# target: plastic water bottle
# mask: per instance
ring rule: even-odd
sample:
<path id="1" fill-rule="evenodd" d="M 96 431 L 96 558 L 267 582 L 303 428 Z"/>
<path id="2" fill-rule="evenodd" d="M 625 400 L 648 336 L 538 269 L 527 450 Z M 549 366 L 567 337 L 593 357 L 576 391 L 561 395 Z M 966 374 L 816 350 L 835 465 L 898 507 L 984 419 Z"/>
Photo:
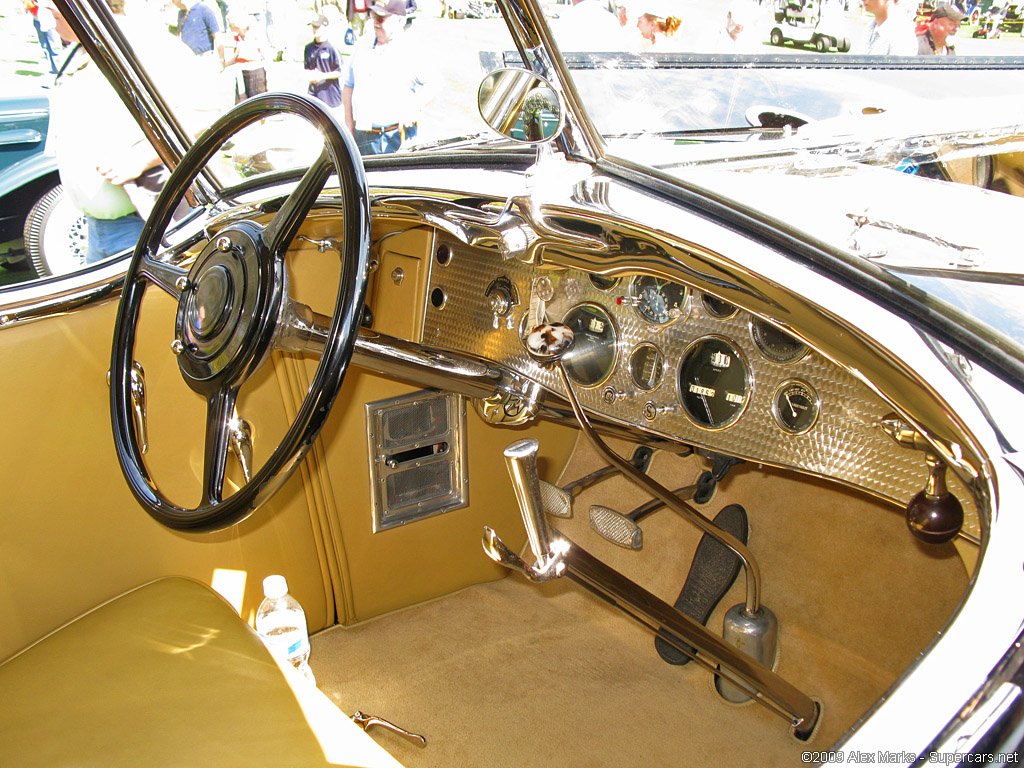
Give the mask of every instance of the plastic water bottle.
<path id="1" fill-rule="evenodd" d="M 308 679 L 315 684 L 315 678 L 307 663 L 310 650 L 306 621 L 304 612 L 299 603 L 289 594 L 286 579 L 280 575 L 271 575 L 264 579 L 263 584 L 265 597 L 257 611 L 255 619 L 255 628 L 271 652 L 280 659 L 288 661 Z"/>

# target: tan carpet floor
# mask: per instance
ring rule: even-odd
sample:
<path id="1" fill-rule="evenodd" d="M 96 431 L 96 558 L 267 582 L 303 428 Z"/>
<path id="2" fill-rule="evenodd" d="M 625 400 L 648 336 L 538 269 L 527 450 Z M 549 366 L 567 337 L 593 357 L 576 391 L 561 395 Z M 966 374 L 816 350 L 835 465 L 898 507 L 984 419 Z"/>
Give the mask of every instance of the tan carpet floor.
<path id="1" fill-rule="evenodd" d="M 427 736 L 428 748 L 421 750 L 378 729 L 370 732 L 406 766 L 564 766 L 755 766 L 798 765 L 805 745 L 790 738 L 785 721 L 758 704 L 729 705 L 713 693 L 710 674 L 695 665 L 671 667 L 656 654 L 651 635 L 613 608 L 565 580 L 537 586 L 516 575 L 357 625 L 330 629 L 313 637 L 311 663 L 321 688 L 347 713 L 360 709 Z M 736 468 L 703 511 L 710 517 L 728 503 L 743 503 L 751 520 L 750 546 L 762 566 L 764 603 L 780 617 L 780 676 L 825 703 L 824 717 L 813 746 L 824 749 L 848 730 L 926 645 L 954 611 L 968 582 L 964 568 L 951 545 L 928 549 L 912 540 L 897 510 L 827 484 L 747 464 Z M 603 503 L 626 513 L 648 499 L 620 477 L 593 488 L 576 500 L 574 519 L 554 523 L 573 540 L 669 602 L 676 600 L 700 535 L 666 509 L 641 522 L 646 540 L 642 552 L 624 551 L 590 532 L 587 511 L 591 503 Z M 651 474 L 672 489 L 693 480 L 704 465 L 700 459 L 657 454 Z M 582 447 L 564 471 L 563 483 L 599 466 L 594 454 Z M 707 624 L 719 634 L 724 610 L 744 599 L 741 577 Z"/>

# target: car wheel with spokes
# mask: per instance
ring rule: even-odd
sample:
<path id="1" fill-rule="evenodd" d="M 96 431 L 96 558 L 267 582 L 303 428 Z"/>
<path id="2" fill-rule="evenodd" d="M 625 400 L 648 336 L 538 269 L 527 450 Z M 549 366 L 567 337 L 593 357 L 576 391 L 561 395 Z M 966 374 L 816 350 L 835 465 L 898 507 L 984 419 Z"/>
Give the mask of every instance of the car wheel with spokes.
<path id="1" fill-rule="evenodd" d="M 25 251 L 37 275 L 45 276 L 66 274 L 77 270 L 84 266 L 87 252 L 87 236 L 84 216 L 64 190 L 63 186 L 58 184 L 46 192 L 33 206 L 26 217 L 23 234 Z"/>

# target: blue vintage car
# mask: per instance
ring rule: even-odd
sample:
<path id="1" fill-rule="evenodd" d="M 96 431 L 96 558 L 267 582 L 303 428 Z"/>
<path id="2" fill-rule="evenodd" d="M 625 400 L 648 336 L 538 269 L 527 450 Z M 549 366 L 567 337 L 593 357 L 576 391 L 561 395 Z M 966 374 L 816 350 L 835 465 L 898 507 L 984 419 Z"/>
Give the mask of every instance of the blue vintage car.
<path id="1" fill-rule="evenodd" d="M 46 144 L 49 121 L 49 98 L 44 90 L 23 95 L 0 97 L 0 260 L 19 277 L 45 276 L 73 271 L 82 265 L 84 258 L 84 229 L 81 217 L 70 200 L 63 193 L 55 156 Z"/>

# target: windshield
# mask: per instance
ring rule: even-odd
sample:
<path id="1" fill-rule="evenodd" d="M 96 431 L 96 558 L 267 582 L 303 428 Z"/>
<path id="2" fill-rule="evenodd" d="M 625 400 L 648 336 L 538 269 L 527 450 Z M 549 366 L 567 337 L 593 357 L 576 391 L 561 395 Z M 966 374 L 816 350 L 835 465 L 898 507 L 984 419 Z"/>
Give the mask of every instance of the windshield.
<path id="1" fill-rule="evenodd" d="M 950 3 L 879 0 L 780 0 L 760 3 L 743 0 L 586 0 L 547 6 L 546 21 L 562 52 L 574 87 L 606 155 L 709 190 L 820 239 L 869 265 L 882 267 L 911 293 L 925 292 L 939 309 L 948 304 L 1018 345 L 1024 344 L 1024 298 L 1013 224 L 1024 216 L 1024 108 L 1024 5 L 963 1 Z"/>
<path id="2" fill-rule="evenodd" d="M 1024 38 L 1018 5 L 927 3 L 886 0 L 755 2 L 744 0 L 586 0 L 540 5 L 584 111 L 608 157 L 709 190 L 814 236 L 978 317 L 977 296 L 991 280 L 1013 295 L 1019 269 L 1005 228 L 1024 218 L 1019 195 L 1024 192 Z M 477 108 L 477 88 L 486 72 L 522 62 L 508 27 L 491 0 L 380 0 L 368 12 L 285 0 L 102 0 L 188 138 L 232 107 L 268 90 L 301 93 L 319 99 L 352 134 L 365 158 L 511 146 L 483 123 Z M 100 126 L 125 125 L 125 110 L 110 87 L 101 99 L 89 89 L 96 68 L 63 30 L 54 75 L 41 68 L 37 81 L 53 112 L 47 146 L 66 158 L 89 158 L 88 167 L 64 184 L 80 208 L 146 209 L 145 183 L 139 201 L 93 194 L 94 150 L 104 137 L 91 138 L 75 115 L 90 110 L 109 116 Z M 306 167 L 324 146 L 316 131 L 297 117 L 272 116 L 240 132 L 214 160 L 212 174 L 225 186 L 264 173 Z M 1021 340 L 1023 301 L 1003 297 L 1005 322 L 991 321 L 1007 336 Z M 71 271 L 84 263 L 76 250 L 65 263 L 51 264 L 40 275 Z M 158 161 L 154 152 L 119 154 L 144 166 Z M 39 11 L 61 16 L 51 0 L 43 0 Z"/>

